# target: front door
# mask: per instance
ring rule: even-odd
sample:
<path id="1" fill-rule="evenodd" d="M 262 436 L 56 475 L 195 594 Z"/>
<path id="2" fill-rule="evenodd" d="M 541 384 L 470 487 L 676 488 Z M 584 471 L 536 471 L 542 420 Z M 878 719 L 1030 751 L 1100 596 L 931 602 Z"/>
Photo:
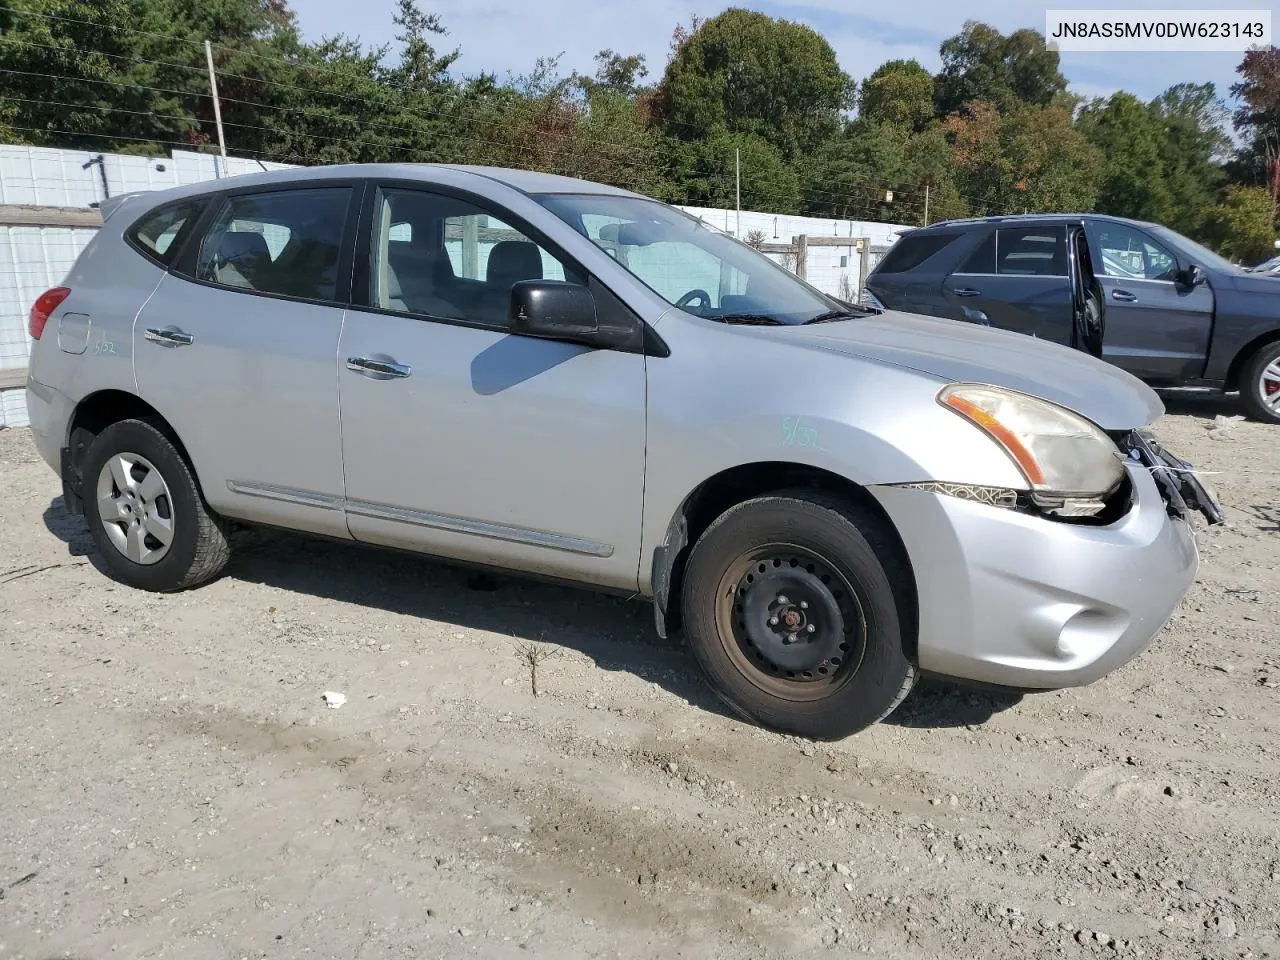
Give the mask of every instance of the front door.
<path id="1" fill-rule="evenodd" d="M 343 264 L 350 271 L 344 236 L 354 235 L 354 206 L 350 184 L 242 192 L 216 202 L 175 265 L 143 308 L 134 326 L 133 348 L 139 395 L 167 418 L 190 455 L 207 501 L 225 515 L 337 536 L 348 536 L 341 508 L 343 490 L 335 358 L 343 316 Z"/>
<path id="2" fill-rule="evenodd" d="M 351 534 L 363 541 L 418 550 L 440 556 L 630 589 L 637 583 L 645 456 L 645 358 L 641 355 L 515 335 L 506 330 L 512 284 L 524 279 L 586 280 L 579 267 L 529 239 L 509 214 L 476 201 L 410 187 L 387 186 L 373 192 L 364 222 L 369 224 L 367 308 L 349 311 L 340 340 L 340 396 L 348 520 Z"/>
<path id="3" fill-rule="evenodd" d="M 1094 268 L 1103 288 L 1107 319 L 1103 358 L 1137 376 L 1152 382 L 1179 382 L 1201 376 L 1206 362 L 1212 328 L 1214 297 L 1208 284 L 1187 287 L 1177 281 L 1179 266 L 1176 256 L 1147 232 L 1124 223 L 1090 220 L 1086 227 L 1095 251 Z"/>

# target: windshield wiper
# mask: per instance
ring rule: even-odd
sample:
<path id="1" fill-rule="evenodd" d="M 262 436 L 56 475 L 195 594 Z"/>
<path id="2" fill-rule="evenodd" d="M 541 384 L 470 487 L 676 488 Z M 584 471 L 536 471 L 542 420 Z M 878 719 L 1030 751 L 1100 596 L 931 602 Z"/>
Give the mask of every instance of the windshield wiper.
<path id="1" fill-rule="evenodd" d="M 861 313 L 850 310 L 833 310 L 828 312 L 820 314 L 804 321 L 805 325 L 810 324 L 828 322 L 846 319 L 859 319 L 866 316 L 872 315 L 871 311 Z"/>
<path id="2" fill-rule="evenodd" d="M 741 325 L 782 325 L 773 316 L 760 314 L 725 314 L 707 318 L 730 324 Z"/>

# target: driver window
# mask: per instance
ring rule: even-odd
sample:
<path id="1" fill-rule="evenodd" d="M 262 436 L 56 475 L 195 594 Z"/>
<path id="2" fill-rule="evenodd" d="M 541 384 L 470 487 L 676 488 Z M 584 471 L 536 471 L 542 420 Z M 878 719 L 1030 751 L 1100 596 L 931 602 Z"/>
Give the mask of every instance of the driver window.
<path id="1" fill-rule="evenodd" d="M 464 321 L 500 329 L 507 326 L 512 285 L 523 280 L 553 280 L 586 283 L 581 270 L 566 265 L 515 228 L 465 200 L 413 189 L 381 189 L 376 204 L 372 253 L 372 304 L 378 308 L 416 315 Z"/>
<path id="2" fill-rule="evenodd" d="M 1115 278 L 1174 281 L 1178 268 L 1176 258 L 1165 248 L 1154 241 L 1145 233 L 1123 224 L 1098 223 L 1091 225 L 1101 257 L 1102 272 L 1107 276 Z"/>

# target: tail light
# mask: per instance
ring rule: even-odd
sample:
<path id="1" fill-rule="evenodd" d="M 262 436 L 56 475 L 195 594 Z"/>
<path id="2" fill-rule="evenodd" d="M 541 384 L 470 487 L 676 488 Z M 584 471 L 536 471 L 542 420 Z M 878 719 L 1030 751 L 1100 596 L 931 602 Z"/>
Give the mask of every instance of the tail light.
<path id="1" fill-rule="evenodd" d="M 71 293 L 71 289 L 67 287 L 55 287 L 42 294 L 34 303 L 29 314 L 29 332 L 32 339 L 39 340 L 52 313 Z"/>

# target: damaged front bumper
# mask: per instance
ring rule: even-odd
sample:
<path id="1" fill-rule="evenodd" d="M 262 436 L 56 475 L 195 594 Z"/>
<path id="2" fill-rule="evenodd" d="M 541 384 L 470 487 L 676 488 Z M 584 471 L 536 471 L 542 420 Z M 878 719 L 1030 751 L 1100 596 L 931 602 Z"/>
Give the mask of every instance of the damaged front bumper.
<path id="1" fill-rule="evenodd" d="M 1150 432 L 1134 430 L 1117 439 L 1117 444 L 1126 457 L 1150 471 L 1171 516 L 1185 521 L 1191 512 L 1199 512 L 1211 526 L 1225 523 L 1225 514 L 1215 494 L 1192 465 L 1166 450 Z"/>

